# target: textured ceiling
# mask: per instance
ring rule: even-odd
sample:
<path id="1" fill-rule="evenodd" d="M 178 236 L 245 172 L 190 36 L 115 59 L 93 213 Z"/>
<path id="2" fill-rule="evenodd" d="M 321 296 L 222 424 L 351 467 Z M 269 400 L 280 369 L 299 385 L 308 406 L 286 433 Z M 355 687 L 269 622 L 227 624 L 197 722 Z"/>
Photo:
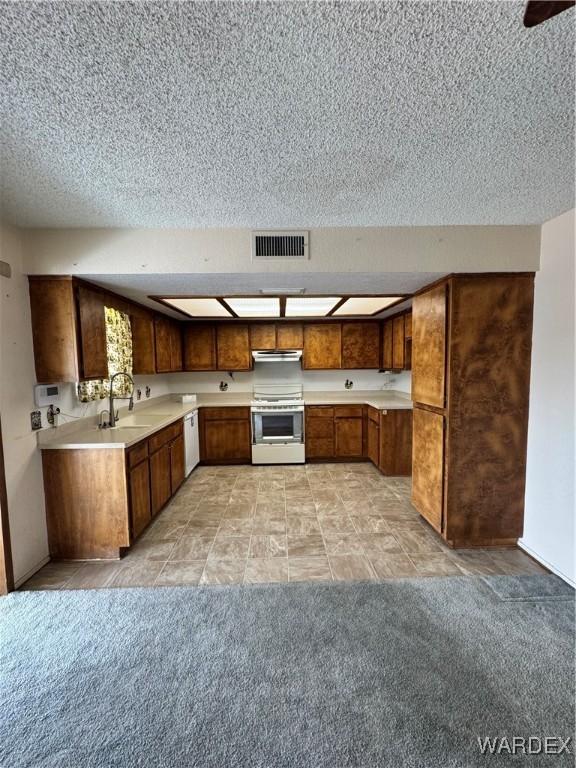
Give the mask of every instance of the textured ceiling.
<path id="1" fill-rule="evenodd" d="M 439 2 L 270 3 L 118 2 L 2 2 L 0 6 L 3 213 L 22 226 L 241 227 L 539 223 L 573 206 L 574 11 L 568 11 L 529 31 L 522 27 L 523 2 Z"/>
<path id="2" fill-rule="evenodd" d="M 443 273 L 422 272 L 418 273 L 321 273 L 263 274 L 232 273 L 228 274 L 149 274 L 79 275 L 87 280 L 180 319 L 179 312 L 172 312 L 147 297 L 151 295 L 169 296 L 190 295 L 204 296 L 257 295 L 261 290 L 268 294 L 298 292 L 304 290 L 308 295 L 378 294 L 383 295 L 410 294 L 442 277 Z"/>

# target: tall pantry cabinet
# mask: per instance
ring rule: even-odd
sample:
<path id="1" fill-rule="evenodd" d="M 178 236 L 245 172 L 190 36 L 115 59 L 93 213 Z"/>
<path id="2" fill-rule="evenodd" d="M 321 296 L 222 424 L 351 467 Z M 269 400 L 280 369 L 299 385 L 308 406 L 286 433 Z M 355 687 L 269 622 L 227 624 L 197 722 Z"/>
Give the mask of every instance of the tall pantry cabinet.
<path id="1" fill-rule="evenodd" d="M 413 301 L 412 331 L 413 467 L 412 501 L 422 516 L 454 547 L 512 545 L 523 533 L 523 523 L 533 305 L 533 274 L 514 274 L 453 276 L 416 296 Z"/>

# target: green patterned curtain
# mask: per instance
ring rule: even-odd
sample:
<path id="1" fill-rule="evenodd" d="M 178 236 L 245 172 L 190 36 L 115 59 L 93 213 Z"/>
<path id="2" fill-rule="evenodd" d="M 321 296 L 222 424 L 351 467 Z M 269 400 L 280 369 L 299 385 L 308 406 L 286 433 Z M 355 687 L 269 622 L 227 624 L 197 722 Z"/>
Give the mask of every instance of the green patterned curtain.
<path id="1" fill-rule="evenodd" d="M 113 308 L 105 307 L 106 343 L 107 347 L 108 367 L 110 376 L 122 371 L 132 375 L 133 354 L 132 349 L 132 339 L 130 319 L 128 315 Z M 78 399 L 84 403 L 106 398 L 109 393 L 109 379 L 80 382 L 78 386 Z M 114 384 L 115 396 L 126 396 L 130 394 L 132 384 L 124 377 L 120 377 Z"/>

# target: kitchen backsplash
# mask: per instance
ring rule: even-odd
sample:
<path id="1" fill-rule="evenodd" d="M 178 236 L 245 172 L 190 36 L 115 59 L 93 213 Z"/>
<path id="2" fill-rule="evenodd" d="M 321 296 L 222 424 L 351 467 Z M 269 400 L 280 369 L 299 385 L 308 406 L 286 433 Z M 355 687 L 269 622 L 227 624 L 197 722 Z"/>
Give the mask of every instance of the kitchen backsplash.
<path id="1" fill-rule="evenodd" d="M 392 389 L 407 393 L 411 393 L 411 373 L 406 371 L 390 374 L 385 374 L 370 370 L 303 371 L 298 364 L 290 363 L 266 363 L 257 366 L 253 372 L 235 372 L 232 377 L 225 372 L 206 372 L 163 374 L 152 376 L 135 376 L 136 390 L 141 390 L 141 401 L 146 401 L 146 386 L 150 387 L 150 397 L 157 397 L 173 393 L 207 393 L 218 392 L 221 380 L 228 384 L 228 392 L 250 392 L 259 383 L 300 382 L 306 390 L 318 390 L 339 391 L 344 390 L 346 380 L 353 381 L 353 390 L 373 390 Z M 68 423 L 76 419 L 97 415 L 100 411 L 108 408 L 108 399 L 84 403 L 80 403 L 77 398 L 74 384 L 62 384 L 62 397 L 58 405 L 61 412 L 59 424 Z M 43 429 L 48 427 L 46 408 L 41 408 Z M 117 401 L 119 407 L 126 405 L 126 401 L 121 400 Z"/>
<path id="2" fill-rule="evenodd" d="M 294 363 L 263 363 L 256 366 L 253 372 L 235 372 L 232 377 L 225 372 L 208 372 L 169 374 L 170 392 L 217 392 L 221 381 L 228 383 L 228 391 L 251 391 L 256 384 L 294 382 L 302 383 L 304 390 L 322 390 L 335 391 L 344 390 L 346 380 L 353 381 L 353 390 L 372 390 L 391 389 L 411 393 L 411 372 L 405 371 L 395 374 L 385 374 L 369 370 L 303 371 L 299 365 Z"/>

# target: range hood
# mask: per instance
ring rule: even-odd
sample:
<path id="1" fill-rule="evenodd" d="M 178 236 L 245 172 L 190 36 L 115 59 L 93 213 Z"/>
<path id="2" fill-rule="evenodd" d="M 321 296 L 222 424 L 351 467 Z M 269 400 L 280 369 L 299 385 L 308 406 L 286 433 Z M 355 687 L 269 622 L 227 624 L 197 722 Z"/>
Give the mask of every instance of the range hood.
<path id="1" fill-rule="evenodd" d="M 263 350 L 259 351 L 253 351 L 252 355 L 253 355 L 254 362 L 300 362 L 302 355 L 302 350 Z"/>

